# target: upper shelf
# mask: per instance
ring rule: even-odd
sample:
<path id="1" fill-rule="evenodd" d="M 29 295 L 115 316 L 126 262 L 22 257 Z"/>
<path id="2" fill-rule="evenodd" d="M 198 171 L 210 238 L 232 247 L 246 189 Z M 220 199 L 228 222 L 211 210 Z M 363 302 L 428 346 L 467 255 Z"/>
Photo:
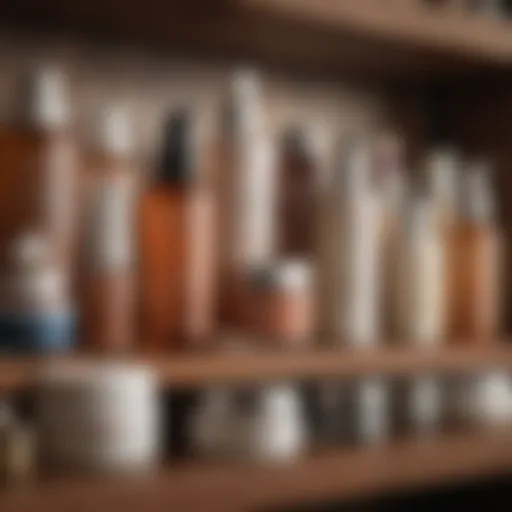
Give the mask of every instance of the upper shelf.
<path id="1" fill-rule="evenodd" d="M 156 371 L 164 385 L 176 388 L 189 388 L 220 384 L 258 383 L 283 379 L 338 378 L 359 377 L 373 375 L 398 375 L 407 376 L 427 372 L 472 372 L 498 368 L 510 368 L 512 364 L 512 349 L 505 344 L 487 348 L 469 347 L 446 347 L 433 350 L 420 350 L 412 348 L 389 347 L 369 350 L 323 349 L 301 352 L 259 351 L 200 354 L 177 354 L 166 356 L 127 356 L 125 360 L 148 364 Z M 2 358 L 0 362 L 0 392 L 22 389 L 32 386 L 36 381 L 39 369 L 49 359 L 25 358 L 18 359 Z M 75 361 L 84 360 L 84 355 L 55 359 L 59 361 Z"/>
<path id="2" fill-rule="evenodd" d="M 396 0 L 385 2 L 377 0 L 220 0 L 208 2 L 190 0 L 186 2 L 155 0 L 131 3 L 128 10 L 122 0 L 80 0 L 72 2 L 18 0 L 3 8 L 2 17 L 9 22 L 39 28 L 58 28 L 88 36 L 107 36 L 112 39 L 155 44 L 179 53 L 262 62 L 278 67 L 313 72 L 396 79 L 441 79 L 470 76 L 477 72 L 512 70 L 512 21 L 492 20 L 474 16 L 427 9 L 420 0 Z"/>

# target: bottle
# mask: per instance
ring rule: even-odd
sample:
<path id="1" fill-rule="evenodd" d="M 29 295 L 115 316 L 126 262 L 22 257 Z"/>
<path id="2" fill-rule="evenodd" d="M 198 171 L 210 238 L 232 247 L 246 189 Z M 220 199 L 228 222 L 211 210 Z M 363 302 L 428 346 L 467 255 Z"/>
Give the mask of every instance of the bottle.
<path id="1" fill-rule="evenodd" d="M 191 114 L 186 111 L 172 113 L 165 127 L 163 158 L 155 183 L 142 195 L 140 206 L 140 242 L 141 302 L 144 343 L 150 349 L 189 348 L 207 340 L 212 333 L 214 320 L 216 255 L 215 240 L 215 209 L 206 177 L 201 175 L 199 162 L 200 148 L 195 124 Z"/>
<path id="2" fill-rule="evenodd" d="M 82 316 L 86 346 L 104 349 L 119 349 L 131 346 L 134 341 L 134 249 L 136 174 L 135 164 L 132 160 L 133 140 L 130 121 L 127 111 L 121 107 L 109 107 L 104 110 L 98 132 L 100 136 L 98 151 L 91 159 L 87 168 L 84 219 L 85 227 L 83 241 L 84 273 L 81 288 L 83 292 Z"/>
<path id="3" fill-rule="evenodd" d="M 36 69 L 29 78 L 27 94 L 19 97 L 24 102 L 18 124 L 5 131 L 0 138 L 0 147 L 6 184 L 4 191 L 6 201 L 2 206 L 0 239 L 4 247 L 22 231 L 39 231 L 48 241 L 55 262 L 69 274 L 73 263 L 77 194 L 77 149 L 69 130 L 70 118 L 70 107 L 66 87 L 66 77 L 62 71 L 47 66 Z"/>
<path id="4" fill-rule="evenodd" d="M 300 129 L 293 129 L 284 133 L 280 151 L 278 194 L 278 251 L 283 257 L 292 258 L 310 257 L 316 249 L 315 228 L 317 201 L 316 197 L 318 172 L 313 145 L 312 134 Z"/>
<path id="5" fill-rule="evenodd" d="M 494 200 L 490 183 L 490 167 L 484 162 L 475 162 L 466 168 L 463 183 L 462 213 L 460 223 L 452 233 L 449 252 L 449 271 L 452 277 L 452 289 L 450 317 L 450 335 L 455 343 L 483 344 L 492 343 L 498 333 L 501 304 L 500 280 L 501 276 L 501 235 L 495 221 Z"/>
<path id="6" fill-rule="evenodd" d="M 430 347 L 438 345 L 444 337 L 444 323 L 445 303 L 444 284 L 445 280 L 444 245 L 439 231 L 436 227 L 431 202 L 422 197 L 412 197 L 405 216 L 405 225 L 395 264 L 396 289 L 394 314 L 396 323 L 396 333 L 401 342 L 420 347 Z"/>
<path id="7" fill-rule="evenodd" d="M 276 176 L 274 166 L 274 151 L 267 129 L 262 101 L 261 79 L 255 71 L 243 69 L 235 72 L 229 83 L 227 98 L 224 102 L 218 147 L 219 152 L 216 188 L 219 201 L 219 247 L 220 316 L 225 323 L 240 323 L 240 312 L 238 306 L 243 299 L 241 277 L 246 268 L 267 261 L 274 253 L 275 237 Z"/>
<path id="8" fill-rule="evenodd" d="M 324 335 L 336 338 L 337 342 L 354 347 L 367 347 L 375 344 L 379 336 L 379 296 L 380 282 L 379 269 L 380 263 L 378 258 L 380 235 L 378 199 L 371 185 L 371 152 L 368 144 L 360 140 L 345 147 L 340 168 L 335 174 L 329 197 L 326 198 L 327 206 L 320 225 L 322 241 L 320 245 L 319 268 L 318 302 L 320 306 L 319 313 L 322 317 L 320 329 Z"/>
<path id="9" fill-rule="evenodd" d="M 7 248 L 7 265 L 0 279 L 0 348 L 8 352 L 16 353 L 25 352 L 46 353 L 59 352 L 73 347 L 75 339 L 75 316 L 73 304 L 69 300 L 67 275 L 63 268 L 55 262 L 51 248 L 51 244 L 43 233 L 27 232 L 14 239 Z"/>
<path id="10" fill-rule="evenodd" d="M 377 185 L 382 211 L 381 234 L 382 268 L 382 287 L 380 297 L 380 309 L 382 313 L 382 331 L 385 338 L 393 339 L 396 335 L 396 327 L 393 323 L 393 302 L 396 295 L 397 269 L 396 263 L 399 250 L 402 231 L 402 220 L 404 211 L 406 190 L 406 179 L 405 162 L 403 141 L 397 134 L 390 132 L 385 132 L 376 139 L 374 151 L 374 161 Z"/>

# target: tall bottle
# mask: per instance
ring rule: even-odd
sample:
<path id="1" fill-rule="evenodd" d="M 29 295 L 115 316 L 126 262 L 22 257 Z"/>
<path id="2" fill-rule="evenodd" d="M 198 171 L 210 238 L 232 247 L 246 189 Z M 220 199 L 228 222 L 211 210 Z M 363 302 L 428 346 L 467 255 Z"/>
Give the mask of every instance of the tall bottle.
<path id="1" fill-rule="evenodd" d="M 380 300 L 380 307 L 382 314 L 382 329 L 384 336 L 391 339 L 396 336 L 396 326 L 393 321 L 393 308 L 394 298 L 396 294 L 397 270 L 396 262 L 399 251 L 402 232 L 402 221 L 405 205 L 406 185 L 406 177 L 404 147 L 402 139 L 396 134 L 392 132 L 385 132 L 376 139 L 374 151 L 374 161 L 377 185 L 381 204 L 381 224 L 382 284 Z"/>
<path id="2" fill-rule="evenodd" d="M 164 130 L 164 145 L 162 162 L 154 184 L 142 195 L 140 207 L 140 248 L 141 300 L 143 335 L 146 346 L 151 349 L 179 348 L 199 344 L 209 338 L 213 329 L 215 280 L 215 211 L 206 176 L 201 175 L 200 150 L 197 127 L 190 112 L 183 111 L 170 115 Z"/>
<path id="3" fill-rule="evenodd" d="M 316 196 L 317 189 L 316 185 L 318 169 L 316 164 L 312 138 L 312 134 L 300 129 L 293 129 L 284 133 L 280 149 L 278 208 L 277 212 L 278 220 L 278 252 L 287 257 L 307 257 L 312 255 L 315 249 L 315 228 L 317 201 Z"/>
<path id="4" fill-rule="evenodd" d="M 71 115 L 65 74 L 60 70 L 49 66 L 37 68 L 26 80 L 27 90 L 19 98 L 21 104 L 17 124 L 3 132 L 0 140 L 5 184 L 2 206 L 1 236 L 3 242 L 7 242 L 21 232 L 28 230 L 37 230 L 50 240 L 50 249 L 59 264 L 69 270 L 73 259 L 73 234 L 75 229 L 77 164 L 76 147 L 69 129 Z"/>
<path id="5" fill-rule="evenodd" d="M 365 142 L 357 141 L 344 149 L 340 166 L 335 173 L 330 195 L 327 199 L 328 206 L 321 221 L 322 239 L 319 260 L 319 295 L 321 322 L 321 331 L 326 335 L 335 337 L 340 342 L 356 347 L 365 347 L 375 344 L 379 335 L 379 290 L 380 286 L 379 265 L 379 248 L 380 232 L 378 200 L 371 183 L 371 153 L 369 145 Z"/>
<path id="6" fill-rule="evenodd" d="M 422 197 L 412 197 L 405 216 L 405 225 L 395 264 L 396 268 L 397 287 L 395 299 L 395 322 L 397 334 L 401 341 L 419 346 L 434 346 L 442 340 L 444 332 L 445 296 L 444 292 L 445 274 L 445 253 L 443 239 L 435 221 L 434 213 L 431 202 Z"/>
<path id="7" fill-rule="evenodd" d="M 121 107 L 110 106 L 103 111 L 101 121 L 98 127 L 99 141 L 96 153 L 90 160 L 85 178 L 86 190 L 84 220 L 83 258 L 82 307 L 83 331 L 87 346 L 103 349 L 119 349 L 129 347 L 134 342 L 134 232 L 135 226 L 134 205 L 136 189 L 136 168 L 133 158 L 133 139 L 128 112 Z"/>
<path id="8" fill-rule="evenodd" d="M 450 262 L 449 270 L 453 277 L 452 308 L 450 312 L 450 333 L 454 341 L 464 343 L 475 343 L 479 344 L 492 342 L 498 332 L 501 304 L 500 280 L 502 275 L 501 270 L 501 235 L 495 219 L 494 199 L 490 185 L 489 166 L 482 162 L 471 164 L 466 170 L 463 183 L 462 213 L 460 223 L 454 231 L 451 239 L 449 252 Z"/>

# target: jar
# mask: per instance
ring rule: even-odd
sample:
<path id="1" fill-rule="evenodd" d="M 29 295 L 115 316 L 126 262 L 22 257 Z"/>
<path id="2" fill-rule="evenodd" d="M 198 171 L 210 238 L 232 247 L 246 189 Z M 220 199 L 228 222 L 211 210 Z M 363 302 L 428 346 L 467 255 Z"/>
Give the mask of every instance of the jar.
<path id="1" fill-rule="evenodd" d="M 36 405 L 37 409 L 42 453 L 47 462 L 63 469 L 78 469 L 103 472 L 135 472 L 152 468 L 160 451 L 160 405 L 158 401 L 157 380 L 151 369 L 142 365 L 85 362 L 81 363 L 50 363 L 40 374 Z"/>
<path id="2" fill-rule="evenodd" d="M 246 318 L 251 330 L 267 338 L 270 342 L 290 346 L 302 346 L 311 338 L 313 330 L 313 317 L 311 265 L 303 260 L 290 260 L 256 267 L 250 272 L 247 290 L 247 313 Z"/>

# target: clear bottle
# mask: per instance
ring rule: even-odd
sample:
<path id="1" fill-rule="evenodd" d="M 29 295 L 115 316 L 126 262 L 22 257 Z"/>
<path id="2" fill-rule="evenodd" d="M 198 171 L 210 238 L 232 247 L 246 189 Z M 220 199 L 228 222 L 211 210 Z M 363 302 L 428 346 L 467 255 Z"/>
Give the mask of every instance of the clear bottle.
<path id="1" fill-rule="evenodd" d="M 196 124 L 190 112 L 182 111 L 171 115 L 165 127 L 163 161 L 155 183 L 142 194 L 140 205 L 140 275 L 141 302 L 144 344 L 150 349 L 190 348 L 211 339 L 215 318 L 216 253 L 216 236 L 215 207 L 208 180 L 201 170 L 201 147 Z"/>
<path id="2" fill-rule="evenodd" d="M 500 286 L 502 257 L 501 253 L 502 237 L 495 220 L 495 205 L 490 183 L 490 168 L 485 162 L 475 162 L 468 166 L 464 175 L 463 188 L 462 213 L 460 223 L 452 233 L 449 243 L 449 271 L 452 278 L 451 308 L 449 322 L 450 335 L 454 343 L 483 344 L 492 343 L 498 333 L 501 308 L 501 291 Z"/>
<path id="3" fill-rule="evenodd" d="M 345 147 L 340 167 L 335 174 L 329 197 L 325 199 L 328 204 L 320 224 L 322 240 L 319 261 L 319 279 L 320 329 L 323 334 L 337 339 L 339 343 L 355 347 L 368 347 L 377 343 L 379 335 L 379 315 L 380 271 L 379 252 L 380 231 L 379 218 L 379 203 L 371 183 L 371 153 L 369 145 L 364 142 L 358 141 Z"/>
<path id="4" fill-rule="evenodd" d="M 445 253 L 443 241 L 439 231 L 435 225 L 431 202 L 422 197 L 412 197 L 409 206 L 406 210 L 405 223 L 397 257 L 395 261 L 396 291 L 394 312 L 397 336 L 401 342 L 416 346 L 427 347 L 436 346 L 442 341 L 444 334 L 445 295 L 444 291 L 445 275 Z"/>
<path id="5" fill-rule="evenodd" d="M 91 158 L 87 167 L 84 218 L 83 256 L 84 262 L 82 290 L 82 316 L 85 342 L 90 348 L 113 349 L 127 348 L 134 343 L 134 255 L 135 205 L 137 172 L 133 156 L 133 140 L 131 120 L 126 109 L 119 106 L 109 106 L 104 109 L 98 129 L 99 137 L 97 152 Z"/>

